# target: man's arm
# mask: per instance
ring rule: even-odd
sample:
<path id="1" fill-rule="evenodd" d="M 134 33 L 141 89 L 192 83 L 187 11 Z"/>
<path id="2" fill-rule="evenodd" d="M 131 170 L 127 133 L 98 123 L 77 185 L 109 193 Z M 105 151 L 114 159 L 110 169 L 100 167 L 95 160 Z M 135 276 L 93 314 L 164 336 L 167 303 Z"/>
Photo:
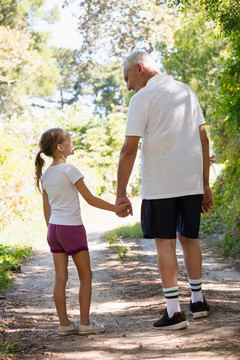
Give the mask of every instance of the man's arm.
<path id="1" fill-rule="evenodd" d="M 116 204 L 119 205 L 123 203 L 127 203 L 130 201 L 127 197 L 126 190 L 127 186 L 133 167 L 138 149 L 138 145 L 140 137 L 136 136 L 126 136 L 125 141 L 121 150 L 120 155 L 118 167 L 117 182 L 117 191 Z M 132 206 L 129 209 L 130 214 L 132 215 Z"/>
<path id="2" fill-rule="evenodd" d="M 208 212 L 212 206 L 213 202 L 211 190 L 209 184 L 209 170 L 210 166 L 209 153 L 209 140 L 206 133 L 205 126 L 201 125 L 199 128 L 201 144 L 202 144 L 203 164 L 203 180 L 204 190 L 202 206 L 202 212 Z"/>

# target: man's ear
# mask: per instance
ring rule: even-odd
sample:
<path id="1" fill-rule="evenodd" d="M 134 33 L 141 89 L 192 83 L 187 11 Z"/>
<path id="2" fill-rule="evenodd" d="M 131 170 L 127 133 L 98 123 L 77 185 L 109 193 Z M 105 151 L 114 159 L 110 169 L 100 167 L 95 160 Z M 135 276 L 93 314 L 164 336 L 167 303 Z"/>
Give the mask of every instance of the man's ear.
<path id="1" fill-rule="evenodd" d="M 140 74 L 143 74 L 144 70 L 143 64 L 139 63 L 137 63 L 137 66 L 136 64 L 138 70 Z"/>

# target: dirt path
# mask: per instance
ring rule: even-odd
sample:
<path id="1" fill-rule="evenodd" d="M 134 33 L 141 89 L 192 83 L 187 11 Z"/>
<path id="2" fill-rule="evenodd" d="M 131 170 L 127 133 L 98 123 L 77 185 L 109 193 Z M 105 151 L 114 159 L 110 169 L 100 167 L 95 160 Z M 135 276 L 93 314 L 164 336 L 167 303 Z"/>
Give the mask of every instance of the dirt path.
<path id="1" fill-rule="evenodd" d="M 208 319 L 193 320 L 189 310 L 190 292 L 184 268 L 181 250 L 178 248 L 180 300 L 183 309 L 186 313 L 190 325 L 188 329 L 176 331 L 158 331 L 151 325 L 159 316 L 159 310 L 164 308 L 165 304 L 162 293 L 156 262 L 156 257 L 153 240 L 132 240 L 126 239 L 125 243 L 131 247 L 131 260 L 119 263 L 116 259 L 116 255 L 100 237 L 105 230 L 119 225 L 122 218 L 116 221 L 115 217 L 110 215 L 105 222 L 86 225 L 88 235 L 93 275 L 93 295 L 91 311 L 93 318 L 105 324 L 107 329 L 104 335 L 83 337 L 75 336 L 60 338 L 56 336 L 57 320 L 52 296 L 53 276 L 52 260 L 47 247 L 38 250 L 23 268 L 23 272 L 17 278 L 4 299 L 0 300 L 1 307 L 0 312 L 1 320 L 6 326 L 0 335 L 1 341 L 10 345 L 15 344 L 15 354 L 4 359 L 36 360 L 73 360 L 77 359 L 90 360 L 187 359 L 240 359 L 240 296 L 239 273 L 229 261 L 223 260 L 202 244 L 203 262 L 204 293 L 211 307 L 212 312 Z M 72 261 L 69 262 L 68 307 L 70 316 L 73 320 L 78 321 L 78 307 L 77 303 L 78 283 L 77 275 Z"/>

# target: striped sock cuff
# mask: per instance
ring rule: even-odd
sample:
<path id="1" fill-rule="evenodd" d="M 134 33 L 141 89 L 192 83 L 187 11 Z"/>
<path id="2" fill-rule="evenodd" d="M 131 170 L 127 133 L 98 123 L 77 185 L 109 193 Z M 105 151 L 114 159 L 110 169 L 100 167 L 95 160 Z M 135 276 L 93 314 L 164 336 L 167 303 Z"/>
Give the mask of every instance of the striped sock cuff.
<path id="1" fill-rule="evenodd" d="M 192 280 L 193 279 L 188 279 L 190 286 L 192 291 L 197 292 L 197 291 L 201 291 L 202 279 L 198 279 Z"/>
<path id="2" fill-rule="evenodd" d="M 178 298 L 178 287 L 172 287 L 170 288 L 163 288 L 164 295 L 166 299 L 171 299 Z"/>

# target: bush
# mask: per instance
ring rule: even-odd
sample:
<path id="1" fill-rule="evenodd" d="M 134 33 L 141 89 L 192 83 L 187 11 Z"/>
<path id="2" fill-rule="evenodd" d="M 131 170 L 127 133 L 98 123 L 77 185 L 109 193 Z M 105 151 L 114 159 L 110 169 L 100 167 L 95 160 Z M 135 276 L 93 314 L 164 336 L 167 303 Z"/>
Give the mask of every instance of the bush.
<path id="1" fill-rule="evenodd" d="M 9 246 L 4 246 L 0 243 L 0 292 L 2 292 L 7 289 L 8 286 L 11 281 L 11 277 L 10 273 L 12 272 L 16 273 L 17 272 L 21 272 L 21 266 L 20 264 L 22 260 L 23 259 L 31 254 L 31 248 L 29 247 L 24 247 L 24 248 L 16 246 L 13 247 Z"/>
<path id="2" fill-rule="evenodd" d="M 240 160 L 234 163 L 228 163 L 222 173 L 218 178 L 213 187 L 214 205 L 211 213 L 203 217 L 202 226 L 202 231 L 211 234 L 219 234 L 218 241 L 214 241 L 214 244 L 221 248 L 223 255 L 230 255 L 236 257 L 240 257 L 240 178 L 239 176 Z"/>
<path id="3" fill-rule="evenodd" d="M 7 224 L 11 222 L 14 217 L 22 216 L 27 209 L 29 201 L 29 185 L 33 183 L 31 168 L 32 168 L 32 163 L 30 159 L 28 145 L 26 142 L 26 136 L 22 137 L 17 133 L 0 131 L 1 142 L 0 143 L 0 191 L 1 195 L 0 212 L 0 231 Z"/>

